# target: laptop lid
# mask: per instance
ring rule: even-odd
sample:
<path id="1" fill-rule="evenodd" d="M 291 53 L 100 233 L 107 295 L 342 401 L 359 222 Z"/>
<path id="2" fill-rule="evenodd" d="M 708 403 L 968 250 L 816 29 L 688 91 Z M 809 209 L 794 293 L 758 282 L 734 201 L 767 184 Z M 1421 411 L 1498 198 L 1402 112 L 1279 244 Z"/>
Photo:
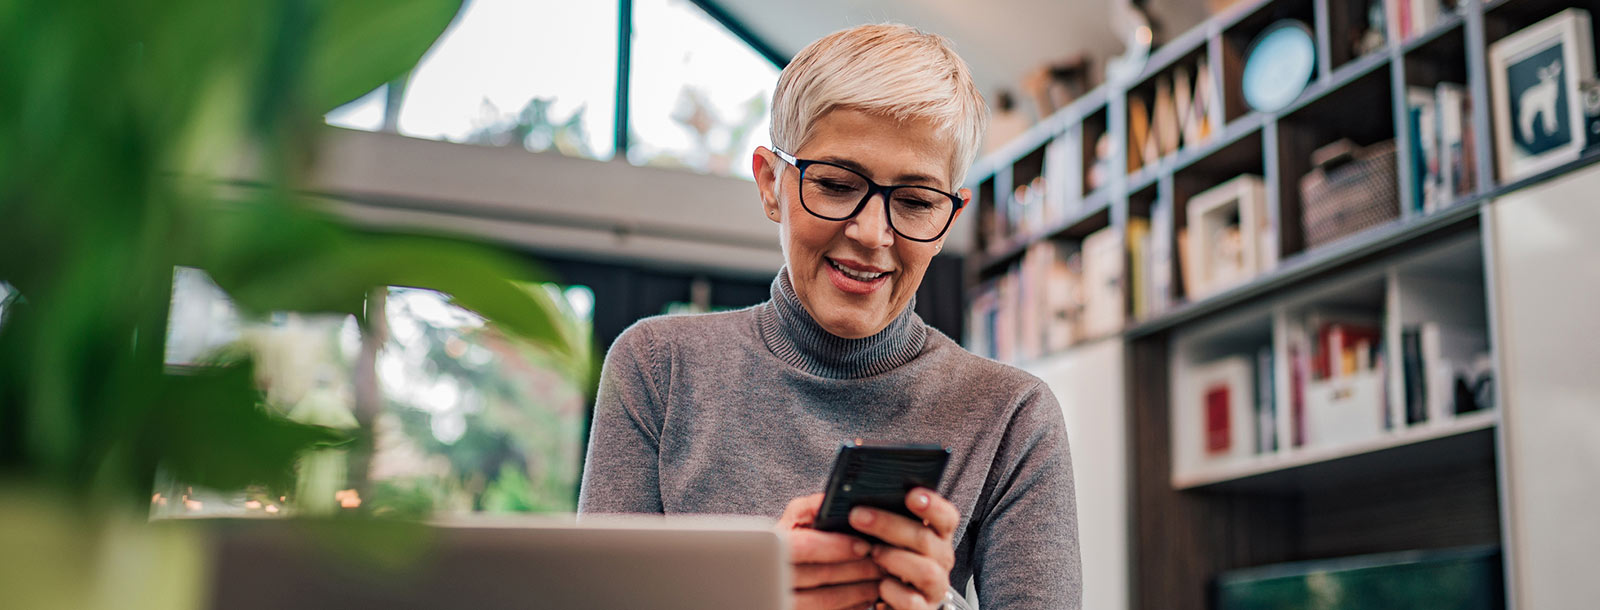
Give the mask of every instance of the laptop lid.
<path id="1" fill-rule="evenodd" d="M 744 517 L 605 517 L 593 518 L 474 518 L 443 521 L 416 530 L 425 539 L 398 553 L 407 557 L 377 557 L 338 550 L 338 542 L 317 539 L 339 524 L 325 523 L 309 528 L 291 521 L 230 521 L 218 529 L 210 607 L 229 610 L 382 608 L 386 610 L 460 608 L 483 610 L 520 608 L 698 610 L 708 608 L 784 610 L 791 605 L 785 542 L 768 521 Z"/>

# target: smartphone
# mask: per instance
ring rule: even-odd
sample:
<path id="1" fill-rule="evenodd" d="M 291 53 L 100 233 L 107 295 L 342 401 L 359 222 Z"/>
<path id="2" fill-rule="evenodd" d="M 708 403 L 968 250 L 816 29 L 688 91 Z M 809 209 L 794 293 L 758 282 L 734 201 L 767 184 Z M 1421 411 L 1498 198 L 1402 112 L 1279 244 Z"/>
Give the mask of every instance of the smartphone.
<path id="1" fill-rule="evenodd" d="M 858 505 L 878 508 L 919 520 L 906 506 L 905 497 L 910 490 L 919 487 L 937 490 L 950 454 L 948 450 L 933 444 L 900 445 L 870 444 L 856 441 L 843 445 L 840 449 L 825 488 L 824 497 L 813 527 L 818 530 L 856 535 L 875 543 L 879 542 L 876 538 L 859 533 L 850 526 L 848 518 L 850 510 Z"/>

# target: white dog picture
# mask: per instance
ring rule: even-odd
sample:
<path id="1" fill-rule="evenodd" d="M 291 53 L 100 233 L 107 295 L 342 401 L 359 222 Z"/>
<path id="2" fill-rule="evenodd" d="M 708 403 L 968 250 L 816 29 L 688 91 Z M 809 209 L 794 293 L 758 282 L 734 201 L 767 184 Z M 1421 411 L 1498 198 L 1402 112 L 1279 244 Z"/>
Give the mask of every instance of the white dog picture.
<path id="1" fill-rule="evenodd" d="M 1549 148 L 1547 146 L 1538 146 L 1533 143 L 1550 138 L 1560 138 L 1564 107 L 1569 101 L 1563 98 L 1559 78 L 1562 69 L 1561 60 L 1557 57 L 1547 65 L 1533 65 L 1538 75 L 1535 84 L 1527 87 L 1513 102 L 1519 128 L 1517 134 L 1518 144 L 1529 149 Z M 1543 119 L 1538 123 L 1536 132 L 1535 119 Z M 1513 74 L 1512 87 L 1517 86 Z M 1535 63 L 1535 59 L 1525 63 Z"/>
<path id="2" fill-rule="evenodd" d="M 1493 89 L 1495 145 L 1500 181 L 1506 184 L 1578 158 L 1586 144 L 1583 113 L 1579 98 L 1581 82 L 1593 78 L 1593 52 L 1588 13 L 1579 9 L 1568 9 L 1494 43 L 1490 49 L 1490 73 Z"/>

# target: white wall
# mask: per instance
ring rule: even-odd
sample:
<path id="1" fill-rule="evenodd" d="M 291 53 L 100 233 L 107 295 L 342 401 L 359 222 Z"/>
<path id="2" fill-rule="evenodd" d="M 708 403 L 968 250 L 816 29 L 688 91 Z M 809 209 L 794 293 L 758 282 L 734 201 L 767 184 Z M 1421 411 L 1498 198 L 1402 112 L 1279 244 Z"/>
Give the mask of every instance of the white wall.
<path id="1" fill-rule="evenodd" d="M 1069 436 L 1074 469 L 1084 586 L 1083 609 L 1122 610 L 1129 607 L 1129 511 L 1128 438 L 1124 381 L 1125 348 L 1120 336 L 1080 346 L 1060 355 L 1026 366 L 1027 370 L 1045 381 L 1060 402 Z"/>
<path id="2" fill-rule="evenodd" d="M 1600 237 L 1600 207 L 1594 194 L 1600 191 L 1600 166 L 1590 168 L 1496 200 L 1489 211 L 1489 236 L 1501 391 L 1505 401 L 1502 429 L 1508 490 L 1507 518 L 1513 600 L 1519 610 L 1594 607 L 1600 598 L 1600 579 L 1593 573 L 1600 564 L 1600 397 Z"/>

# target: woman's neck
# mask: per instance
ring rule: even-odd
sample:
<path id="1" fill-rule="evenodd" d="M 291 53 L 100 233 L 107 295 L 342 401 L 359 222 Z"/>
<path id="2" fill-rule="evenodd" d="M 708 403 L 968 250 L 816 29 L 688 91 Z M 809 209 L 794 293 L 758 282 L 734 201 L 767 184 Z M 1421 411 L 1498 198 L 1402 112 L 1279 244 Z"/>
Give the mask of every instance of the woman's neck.
<path id="1" fill-rule="evenodd" d="M 793 288 L 786 268 L 780 271 L 772 286 L 771 300 L 759 308 L 758 317 L 762 338 L 774 354 L 792 366 L 819 377 L 842 379 L 855 379 L 884 373 L 912 360 L 921 352 L 926 340 L 927 327 L 913 311 L 915 303 L 914 297 L 893 321 L 876 335 L 857 339 L 847 339 L 829 333 L 806 311 Z"/>

